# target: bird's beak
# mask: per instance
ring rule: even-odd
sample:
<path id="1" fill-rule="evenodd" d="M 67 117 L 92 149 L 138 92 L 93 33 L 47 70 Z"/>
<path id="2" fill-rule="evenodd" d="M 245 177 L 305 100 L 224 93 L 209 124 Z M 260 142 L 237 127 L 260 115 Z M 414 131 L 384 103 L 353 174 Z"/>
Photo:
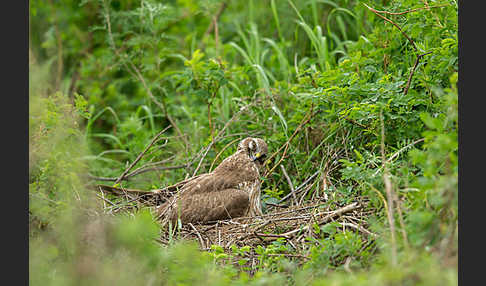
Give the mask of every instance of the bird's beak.
<path id="1" fill-rule="evenodd" d="M 261 153 L 259 152 L 258 152 L 253 156 L 252 157 L 252 161 L 255 161 L 261 157 Z"/>

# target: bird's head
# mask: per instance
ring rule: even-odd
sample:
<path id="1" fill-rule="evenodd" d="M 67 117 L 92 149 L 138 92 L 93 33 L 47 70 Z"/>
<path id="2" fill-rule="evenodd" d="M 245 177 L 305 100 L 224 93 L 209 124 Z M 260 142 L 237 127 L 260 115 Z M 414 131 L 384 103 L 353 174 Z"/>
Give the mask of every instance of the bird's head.
<path id="1" fill-rule="evenodd" d="M 264 163 L 267 156 L 268 150 L 267 144 L 261 139 L 259 138 L 255 138 L 247 137 L 240 142 L 238 146 L 238 150 L 241 150 L 246 153 L 253 162 L 257 163 L 258 167 L 262 167 Z"/>

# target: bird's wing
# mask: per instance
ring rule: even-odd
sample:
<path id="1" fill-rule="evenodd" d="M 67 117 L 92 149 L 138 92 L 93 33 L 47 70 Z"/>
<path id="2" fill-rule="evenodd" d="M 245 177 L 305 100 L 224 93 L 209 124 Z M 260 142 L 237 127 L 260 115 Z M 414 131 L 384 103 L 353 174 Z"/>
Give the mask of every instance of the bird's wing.
<path id="1" fill-rule="evenodd" d="M 180 196 L 184 196 L 203 193 L 207 193 L 236 187 L 238 181 L 234 174 L 229 173 L 225 174 L 219 174 L 214 172 L 200 175 L 199 177 L 186 183 L 179 192 Z"/>
<path id="2" fill-rule="evenodd" d="M 229 219 L 239 217 L 246 215 L 250 203 L 248 194 L 244 191 L 235 189 L 224 189 L 224 190 L 212 192 L 210 196 L 207 194 L 201 193 L 193 194 L 190 196 L 186 196 L 182 199 L 176 202 L 176 204 L 170 213 L 170 219 L 174 224 L 179 217 L 182 223 L 196 222 L 203 223 L 225 219 Z"/>

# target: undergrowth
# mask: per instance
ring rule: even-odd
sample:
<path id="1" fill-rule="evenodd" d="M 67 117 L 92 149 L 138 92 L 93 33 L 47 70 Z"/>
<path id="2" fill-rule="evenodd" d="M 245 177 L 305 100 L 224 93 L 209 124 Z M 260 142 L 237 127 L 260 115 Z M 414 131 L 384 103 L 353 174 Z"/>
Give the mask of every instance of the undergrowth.
<path id="1" fill-rule="evenodd" d="M 198 285 L 209 284 L 384 285 L 457 285 L 457 218 L 458 214 L 457 109 L 458 50 L 456 1 L 372 1 L 363 3 L 379 11 L 406 12 L 398 15 L 380 13 L 403 30 L 382 19 L 359 1 L 219 1 L 215 0 L 141 1 L 63 1 L 56 2 L 30 1 L 29 142 L 29 274 L 30 284 L 129 284 Z M 314 230 L 322 233 L 304 249 L 306 260 L 277 254 L 295 252 L 283 239 L 254 250 L 259 257 L 257 265 L 248 265 L 248 247 L 232 247 L 229 252 L 213 244 L 211 251 L 199 251 L 196 242 L 175 241 L 166 248 L 159 244 L 160 227 L 148 208 L 132 204 L 130 211 L 105 212 L 108 202 L 122 203 L 122 198 L 106 197 L 91 187 L 95 182 L 113 184 L 161 130 L 171 126 L 132 169 L 137 171 L 115 185 L 146 190 L 168 186 L 189 176 L 209 171 L 236 150 L 237 141 L 249 135 L 266 140 L 271 155 L 287 142 L 289 146 L 268 160 L 262 186 L 262 203 L 266 211 L 292 190 L 279 164 L 284 167 L 293 186 L 298 186 L 318 170 L 316 182 L 301 202 L 327 196 L 327 203 L 345 204 L 360 198 L 368 200 L 371 214 L 365 224 L 377 237 L 369 241 L 361 232 L 331 224 Z M 392 212 L 394 231 L 389 227 L 387 177 L 394 194 Z M 212 144 L 207 154 L 200 151 Z"/>

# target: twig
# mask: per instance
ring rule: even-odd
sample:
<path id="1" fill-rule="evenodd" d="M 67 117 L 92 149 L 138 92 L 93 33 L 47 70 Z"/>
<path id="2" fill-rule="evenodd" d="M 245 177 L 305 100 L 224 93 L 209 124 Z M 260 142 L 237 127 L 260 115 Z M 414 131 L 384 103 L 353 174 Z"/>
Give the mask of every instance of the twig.
<path id="1" fill-rule="evenodd" d="M 135 189 L 130 189 L 118 187 L 114 187 L 105 185 L 95 185 L 96 189 L 101 188 L 101 190 L 108 192 L 110 192 L 117 195 L 127 195 L 125 196 L 132 198 L 127 194 L 135 194 L 139 195 L 144 194 L 155 194 L 156 192 L 155 193 L 156 190 L 147 191 Z"/>
<path id="2" fill-rule="evenodd" d="M 278 238 L 283 238 L 290 239 L 290 237 L 285 235 L 277 234 L 271 234 L 257 233 L 255 230 L 254 234 L 257 236 L 263 237 Z"/>
<path id="3" fill-rule="evenodd" d="M 406 248 L 409 249 L 409 244 L 404 221 L 402 212 L 401 205 L 400 201 L 396 193 L 394 195 L 394 200 L 396 204 L 398 213 L 399 215 L 400 230 L 402 234 L 403 241 L 405 245 Z"/>
<path id="4" fill-rule="evenodd" d="M 386 161 L 388 163 L 390 162 L 396 157 L 408 148 L 413 146 L 419 143 L 424 141 L 425 139 L 426 138 L 421 138 L 405 146 L 399 150 L 397 151 L 389 157 Z M 381 170 L 383 166 L 379 167 L 381 168 L 376 169 L 378 170 L 372 175 L 375 176 Z"/>
<path id="5" fill-rule="evenodd" d="M 320 170 L 317 171 L 307 179 L 298 187 L 293 191 L 288 194 L 277 203 L 279 204 L 286 200 L 292 195 L 293 195 L 303 188 L 306 185 L 319 174 Z"/>
<path id="6" fill-rule="evenodd" d="M 194 226 L 192 223 L 188 223 L 189 226 L 195 231 L 201 245 L 201 248 L 204 249 L 205 247 L 204 241 L 203 240 L 199 232 Z"/>
<path id="7" fill-rule="evenodd" d="M 156 166 L 162 165 L 169 162 L 173 160 L 175 156 L 170 156 L 172 157 L 159 161 L 153 162 L 149 162 L 134 170 L 133 172 L 134 172 L 140 169 Z M 155 142 L 156 144 L 159 140 L 160 142 L 160 138 Z M 146 155 L 150 155 L 153 151 L 148 154 Z M 164 145 L 165 147 L 165 144 Z"/>
<path id="8" fill-rule="evenodd" d="M 352 272 L 350 268 L 349 267 L 350 261 L 351 263 L 352 258 L 349 256 L 348 258 L 347 256 L 345 263 L 343 267 L 344 267 L 344 269 L 346 272 L 351 274 Z"/>
<path id="9" fill-rule="evenodd" d="M 310 258 L 304 255 L 296 254 L 282 253 L 279 253 L 275 254 L 265 254 L 263 255 L 270 256 L 280 256 L 293 257 L 297 258 L 310 259 Z M 258 253 L 257 256 L 260 256 Z"/>
<path id="10" fill-rule="evenodd" d="M 291 180 L 286 171 L 284 165 L 280 165 L 280 166 L 282 170 L 283 174 L 285 177 L 288 183 L 294 200 L 296 200 L 296 197 L 294 191 L 294 187 Z"/>
<path id="11" fill-rule="evenodd" d="M 266 204 L 270 206 L 281 208 L 287 208 L 290 206 L 286 205 L 282 205 L 270 203 L 267 202 Z"/>
<path id="12" fill-rule="evenodd" d="M 417 67 L 421 58 L 428 54 L 432 53 L 432 51 L 426 53 L 424 53 L 417 56 L 415 63 L 412 69 L 408 78 L 407 83 L 404 89 L 404 94 L 405 96 L 408 92 L 411 82 L 412 78 Z"/>
<path id="13" fill-rule="evenodd" d="M 403 12 L 397 14 L 390 12 L 383 11 L 379 11 L 363 3 L 366 7 L 376 15 L 395 26 L 407 39 L 412 45 L 412 46 L 417 54 L 419 51 L 414 41 L 402 30 L 398 24 L 380 14 L 381 13 L 383 13 L 395 15 L 406 14 L 404 13 L 412 12 L 412 10 Z M 421 58 L 428 54 L 432 53 L 431 52 L 427 52 L 422 54 L 417 55 L 417 58 L 408 78 L 407 83 L 403 91 L 403 92 L 405 96 L 408 92 L 411 82 L 412 78 Z M 427 5 L 428 6 L 422 9 L 425 9 L 432 8 Z M 414 11 L 423 10 L 421 9 L 415 9 Z"/>
<path id="14" fill-rule="evenodd" d="M 172 166 L 163 166 L 147 167 L 139 168 L 128 174 L 124 177 L 127 178 L 132 177 L 146 172 L 153 171 L 169 170 L 180 169 L 188 167 L 190 165 L 188 162 L 187 164 Z"/>
<path id="15" fill-rule="evenodd" d="M 129 166 L 118 178 L 115 182 L 115 184 L 119 183 L 135 165 L 143 156 L 155 142 L 165 131 L 171 127 L 171 125 L 169 125 L 161 131 L 152 139 L 150 143 L 137 157 Z"/>
<path id="16" fill-rule="evenodd" d="M 439 18 L 436 13 L 433 13 L 433 14 L 435 17 L 437 21 L 439 27 L 444 28 L 444 27 L 441 23 L 439 19 Z M 433 7 L 429 7 L 427 0 L 423 0 L 424 3 L 427 10 L 431 10 L 429 9 Z"/>
<path id="17" fill-rule="evenodd" d="M 187 164 L 171 166 L 151 167 L 140 167 L 126 175 L 124 177 L 122 180 L 127 181 L 132 177 L 146 172 L 155 171 L 180 169 L 185 168 L 191 165 L 191 163 L 187 163 Z M 94 176 L 90 174 L 87 174 L 88 178 L 99 181 L 110 181 L 114 182 L 119 178 L 117 177 L 102 177 Z"/>
<path id="18" fill-rule="evenodd" d="M 322 219 L 318 224 L 319 226 L 328 222 L 332 219 L 345 213 L 356 209 L 360 207 L 358 203 L 357 204 L 356 202 L 351 204 L 337 210 L 336 210 Z M 281 235 L 290 236 L 301 231 L 306 231 L 309 227 L 308 225 L 301 228 L 297 228 L 291 231 L 287 232 Z"/>
<path id="19" fill-rule="evenodd" d="M 378 11 L 364 3 L 363 3 L 368 9 L 381 18 L 395 26 L 409 41 L 412 45 L 415 51 L 418 51 L 418 49 L 416 46 L 414 41 L 402 30 L 398 24 L 380 14 L 382 11 Z"/>
<path id="20" fill-rule="evenodd" d="M 391 239 L 392 265 L 395 266 L 397 265 L 397 251 L 395 235 L 395 227 L 393 213 L 393 198 L 394 200 L 392 186 L 389 176 L 387 165 L 386 165 L 384 141 L 385 136 L 384 127 L 384 123 L 382 111 L 380 110 L 381 134 L 381 147 L 382 163 L 384 172 L 383 177 L 388 202 L 387 215 L 390 227 L 391 235 Z"/>
<path id="21" fill-rule="evenodd" d="M 304 202 L 305 198 L 309 192 L 314 186 L 314 184 L 318 181 L 314 181 L 314 182 L 306 187 L 303 191 L 300 197 L 300 199 L 298 203 L 300 205 L 302 205 Z"/>
<path id="22" fill-rule="evenodd" d="M 88 173 L 87 176 L 90 179 L 100 181 L 116 181 L 117 179 L 118 178 L 110 177 L 100 177 L 92 175 Z M 125 179 L 126 181 L 126 178 Z"/>
<path id="23" fill-rule="evenodd" d="M 418 143 L 422 142 L 426 139 L 425 138 L 421 138 L 405 146 L 404 147 L 397 151 L 393 154 L 387 160 L 387 162 L 390 162 L 392 160 L 402 152 L 406 149 L 412 146 L 417 144 Z"/>
<path id="24" fill-rule="evenodd" d="M 339 222 L 339 224 L 353 228 L 362 232 L 370 236 L 374 237 L 378 237 L 378 235 L 369 231 L 363 227 L 360 226 L 352 223 L 343 222 Z"/>
<path id="25" fill-rule="evenodd" d="M 114 203 L 104 197 L 104 194 L 101 190 L 102 195 L 103 196 L 101 196 L 97 194 L 96 195 L 103 200 L 104 208 L 105 210 L 106 208 L 106 203 L 104 202 L 107 202 L 113 206 L 117 206 Z"/>
<path id="26" fill-rule="evenodd" d="M 272 216 L 276 216 L 289 213 L 300 211 L 308 209 L 320 207 L 321 206 L 326 204 L 324 203 L 314 205 L 305 207 L 292 210 L 281 212 L 270 214 L 264 215 L 264 217 Z"/>

